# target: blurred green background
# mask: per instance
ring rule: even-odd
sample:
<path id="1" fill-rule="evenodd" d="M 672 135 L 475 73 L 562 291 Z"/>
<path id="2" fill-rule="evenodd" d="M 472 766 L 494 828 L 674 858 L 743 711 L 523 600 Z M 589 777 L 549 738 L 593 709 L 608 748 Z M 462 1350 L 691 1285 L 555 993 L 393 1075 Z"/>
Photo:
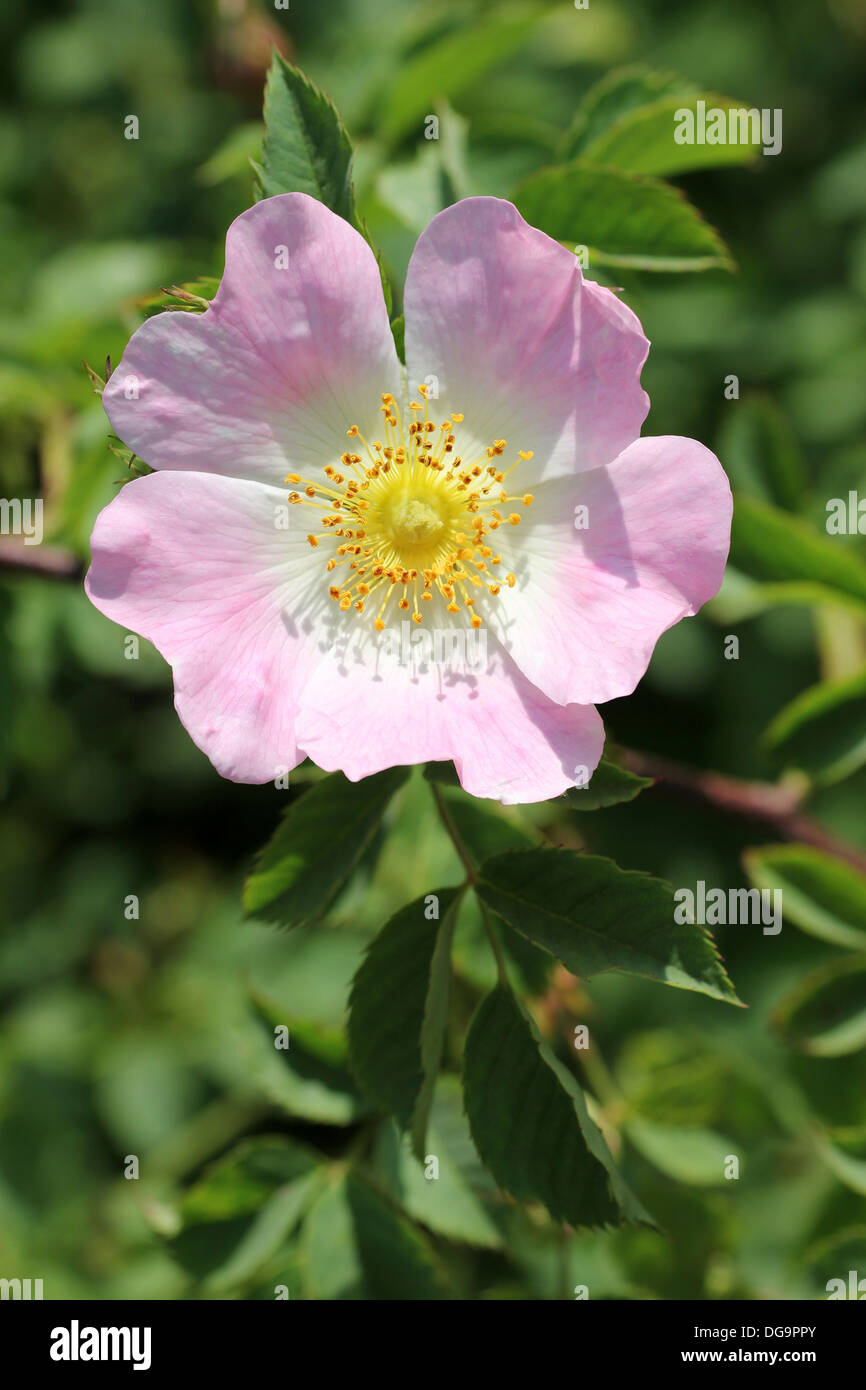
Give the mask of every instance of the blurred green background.
<path id="1" fill-rule="evenodd" d="M 396 907 L 460 872 L 418 777 L 392 806 L 388 833 L 322 927 L 285 935 L 240 923 L 239 885 L 291 792 L 223 783 L 177 723 L 165 663 L 143 643 L 140 661 L 124 660 L 123 634 L 88 605 L 79 581 L 18 572 L 0 556 L 0 1002 L 0 1277 L 43 1277 L 46 1298 L 273 1297 L 278 1282 L 299 1298 L 375 1297 L 338 1196 L 343 1160 L 360 1150 L 400 1195 L 452 1296 L 562 1299 L 580 1282 L 597 1298 L 822 1297 L 827 1278 L 866 1268 L 866 1065 L 862 1051 L 831 1059 L 798 1055 L 777 1036 L 770 1015 L 790 985 L 833 953 L 789 924 L 777 938 L 748 927 L 719 928 L 718 940 L 747 1012 L 629 978 L 598 980 L 586 991 L 561 973 L 541 980 L 525 965 L 537 1015 L 550 1035 L 588 1020 L 602 1055 L 588 1075 L 632 1184 L 666 1231 L 560 1235 L 542 1213 L 499 1200 L 471 1154 L 453 1084 L 440 1087 L 433 1124 L 453 1159 L 438 1202 L 405 1171 L 388 1124 L 371 1115 L 345 1068 L 345 993 L 366 941 Z M 355 141 L 358 202 L 397 291 L 417 232 L 438 206 L 419 120 L 399 121 L 393 93 L 408 68 L 416 111 L 433 112 L 443 97 L 466 126 L 465 191 L 507 195 L 522 176 L 548 163 L 583 94 L 610 69 L 636 61 L 681 72 L 704 89 L 784 112 L 784 152 L 743 167 L 687 175 L 678 182 L 728 242 L 737 273 L 618 275 L 654 346 L 643 379 L 653 404 L 646 432 L 693 435 L 717 450 L 742 495 L 778 502 L 766 480 L 766 430 L 797 484 L 788 507 L 823 532 L 826 499 L 866 490 L 866 151 L 863 80 L 866 4 L 856 0 L 592 0 L 588 7 L 379 0 L 293 0 L 288 11 L 239 0 L 19 4 L 0 15 L 0 402 L 0 494 L 44 498 L 46 543 L 85 561 L 91 523 L 126 471 L 107 448 L 107 423 L 81 363 L 117 362 L 148 293 L 221 270 L 225 226 L 253 200 L 248 158 L 259 150 L 262 83 L 273 43 L 329 92 Z M 752 603 L 742 595 L 756 571 L 662 639 L 639 692 L 602 710 L 616 743 L 746 778 L 777 777 L 760 738 L 773 715 L 807 686 L 863 668 L 863 620 L 830 605 Z M 774 839 L 771 829 L 691 805 L 656 788 L 632 803 L 585 817 L 553 804 L 525 816 L 559 843 L 580 844 L 680 884 L 743 885 L 742 849 Z M 329 1186 L 299 1230 L 254 1246 L 237 1157 L 223 1186 L 206 1168 L 243 1139 L 285 1134 L 326 1163 Z M 858 770 L 815 791 L 809 810 L 848 842 L 864 846 L 864 771 Z M 494 977 L 470 913 L 458 931 L 458 1021 Z M 423 60 L 452 31 L 478 61 L 464 76 Z M 276 1057 L 261 1018 L 284 1018 L 294 1030 L 291 1053 Z M 741 1158 L 738 1181 L 717 1180 L 718 1145 Z M 518 43 L 503 40 L 509 15 L 530 16 Z M 740 660 L 723 659 L 724 636 L 739 634 Z M 125 1156 L 140 1157 L 140 1179 L 123 1178 Z M 724 399 L 727 375 L 739 376 L 740 400 Z M 140 139 L 123 138 L 127 115 L 139 117 Z M 838 538 L 838 546 L 863 554 L 863 538 Z"/>

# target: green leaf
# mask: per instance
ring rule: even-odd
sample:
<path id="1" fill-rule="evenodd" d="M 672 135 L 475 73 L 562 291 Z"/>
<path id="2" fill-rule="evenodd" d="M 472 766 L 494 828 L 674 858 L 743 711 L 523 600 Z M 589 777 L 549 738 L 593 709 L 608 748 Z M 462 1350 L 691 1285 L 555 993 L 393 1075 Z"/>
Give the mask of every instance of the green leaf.
<path id="1" fill-rule="evenodd" d="M 635 1199 L 616 1168 L 600 1130 L 590 1118 L 582 1088 L 542 1040 L 529 1014 L 506 986 L 499 986 L 483 1000 L 473 1019 L 465 1045 L 464 1088 L 466 1110 L 476 1148 L 500 1186 L 521 1200 L 540 1200 L 555 1219 L 577 1226 L 594 1226 L 626 1220 L 652 1225 L 651 1219 Z"/>
<path id="2" fill-rule="evenodd" d="M 478 801 L 461 792 L 457 794 L 445 794 L 444 799 L 449 815 L 473 861 L 478 864 L 491 855 L 508 850 L 529 848 L 535 843 L 531 835 L 511 816 L 504 811 Z"/>
<path id="3" fill-rule="evenodd" d="M 469 187 L 465 163 L 467 122 L 444 103 L 438 103 L 436 114 L 439 126 L 437 139 L 422 140 L 413 160 L 390 164 L 381 171 L 376 182 L 376 191 L 381 202 L 417 235 L 440 211 L 468 195 Z"/>
<path id="4" fill-rule="evenodd" d="M 197 181 L 206 186 L 216 186 L 234 177 L 249 173 L 250 165 L 261 150 L 263 134 L 261 121 L 255 121 L 233 127 L 223 142 L 196 171 Z"/>
<path id="5" fill-rule="evenodd" d="M 700 128 L 701 113 L 697 103 L 702 100 L 705 113 L 714 108 L 727 112 L 733 108 L 744 110 L 742 106 L 731 98 L 702 93 L 701 97 L 665 97 L 622 118 L 582 151 L 583 157 L 625 171 L 648 175 L 669 177 L 695 170 L 750 163 L 762 149 L 761 140 L 713 144 L 705 143 L 677 143 L 675 136 L 682 111 L 692 112 L 696 130 Z"/>
<path id="6" fill-rule="evenodd" d="M 232 1218 L 257 1211 L 274 1192 L 315 1170 L 318 1164 L 317 1155 L 298 1143 L 278 1135 L 262 1135 L 242 1141 L 226 1154 L 207 1167 L 203 1173 L 183 1194 L 179 1209 L 184 1226 Z"/>
<path id="7" fill-rule="evenodd" d="M 290 1030 L 292 1045 L 298 1043 L 327 1062 L 340 1063 L 346 1059 L 345 1019 L 351 982 L 363 956 L 365 938 L 355 931 L 329 927 L 326 931 L 317 926 L 297 928 L 290 934 L 261 933 L 249 960 L 247 976 L 249 988 L 262 1013 Z"/>
<path id="8" fill-rule="evenodd" d="M 256 166 L 258 197 L 264 198 L 288 192 L 303 192 L 313 197 L 355 226 L 356 218 L 351 176 L 352 150 L 349 138 L 332 102 L 306 75 L 274 52 L 266 83 L 264 106 L 265 133 L 260 166 Z"/>
<path id="9" fill-rule="evenodd" d="M 701 925 L 677 922 L 673 889 L 667 883 L 639 872 L 622 870 L 612 861 L 563 849 L 535 849 L 491 857 L 482 866 L 477 891 L 485 902 L 519 932 L 554 955 L 575 975 L 584 976 L 611 970 L 640 975 L 681 988 L 691 989 L 727 1002 L 739 1003 L 709 933 Z"/>
<path id="10" fill-rule="evenodd" d="M 590 89 L 582 100 L 572 124 L 564 135 L 559 152 L 561 160 L 572 159 L 598 143 L 611 129 L 628 120 L 647 106 L 665 98 L 687 98 L 697 93 L 694 84 L 677 73 L 652 70 L 644 65 L 636 64 L 611 71 Z"/>
<path id="11" fill-rule="evenodd" d="M 347 1184 L 348 1200 L 353 1219 L 364 1277 L 373 1300 L 438 1300 L 444 1296 L 440 1275 L 426 1241 L 418 1231 L 366 1182 L 353 1173 Z"/>
<path id="12" fill-rule="evenodd" d="M 785 764 L 800 767 L 820 783 L 832 783 L 850 775 L 866 763 L 866 668 L 853 676 L 839 681 L 825 682 L 804 691 L 778 713 L 766 731 L 765 742 L 770 751 Z"/>
<path id="13" fill-rule="evenodd" d="M 732 1140 L 709 1129 L 692 1126 L 666 1125 L 636 1117 L 626 1120 L 625 1127 L 628 1138 L 647 1160 L 662 1172 L 679 1182 L 698 1187 L 721 1186 L 725 1184 L 725 1163 L 728 1155 L 736 1151 Z"/>
<path id="14" fill-rule="evenodd" d="M 817 1154 L 826 1167 L 847 1187 L 862 1196 L 866 1196 L 866 1159 L 861 1152 L 854 1153 L 830 1140 L 827 1135 L 816 1127 L 810 1134 Z M 862 1138 L 857 1147 L 862 1150 Z"/>
<path id="15" fill-rule="evenodd" d="M 836 945 L 856 950 L 866 950 L 866 877 L 844 862 L 820 850 L 799 844 L 782 844 L 747 850 L 742 857 L 750 882 L 760 889 L 781 890 L 785 917 L 809 934 Z"/>
<path id="16" fill-rule="evenodd" d="M 491 855 L 511 849 L 525 849 L 536 843 L 531 835 L 511 816 L 501 809 L 484 804 L 460 791 L 444 795 L 448 813 L 471 859 L 476 866 Z M 546 988 L 552 966 L 550 956 L 513 930 L 508 923 L 500 919 L 500 933 L 503 947 L 511 960 L 518 968 L 523 983 L 531 994 L 543 993 Z M 483 942 L 484 961 L 489 961 L 489 945 L 485 938 Z M 435 768 L 452 767 L 452 764 L 430 764 Z M 484 977 L 483 988 L 492 983 L 492 978 Z"/>
<path id="17" fill-rule="evenodd" d="M 680 191 L 671 186 L 643 176 L 597 165 L 586 159 L 573 160 L 569 165 L 547 168 L 529 176 L 515 191 L 514 201 L 525 219 L 561 242 L 587 246 L 589 268 L 596 264 L 625 268 L 678 272 L 732 267 L 732 261 L 721 239 Z"/>
<path id="18" fill-rule="evenodd" d="M 759 142 L 712 144 L 678 144 L 674 138 L 678 113 L 688 109 L 698 118 L 698 100 L 703 101 L 705 112 L 715 107 L 727 111 L 732 108 L 743 109 L 742 104 L 731 98 L 699 91 L 692 82 L 675 73 L 653 71 L 640 65 L 614 71 L 593 87 L 585 97 L 561 145 L 560 157 L 567 160 L 579 155 L 622 170 L 664 177 L 697 169 L 750 162 L 761 146 Z"/>
<path id="19" fill-rule="evenodd" d="M 566 794 L 566 799 L 577 811 L 590 811 L 633 800 L 645 789 L 653 785 L 655 779 L 638 776 L 602 757 L 586 786 L 572 788 Z"/>
<path id="20" fill-rule="evenodd" d="M 848 1270 L 857 1269 L 866 1245 L 866 1224 L 843 1228 L 819 1239 L 804 1253 L 804 1263 L 806 1268 L 824 1288 L 825 1294 L 830 1280 L 843 1277 L 848 1292 Z"/>
<path id="21" fill-rule="evenodd" d="M 449 761 L 427 762 L 424 767 L 424 778 L 428 781 L 446 786 L 461 787 L 460 781 L 453 763 Z"/>
<path id="22" fill-rule="evenodd" d="M 204 1291 L 213 1294 L 224 1293 L 249 1281 L 278 1251 L 297 1226 L 323 1182 L 323 1173 L 313 1172 L 282 1187 L 270 1197 L 258 1212 L 229 1258 L 223 1261 L 204 1282 Z"/>
<path id="23" fill-rule="evenodd" d="M 359 1118 L 367 1109 L 357 1091 L 353 1079 L 343 1067 L 328 1059 L 327 1050 L 320 1045 L 311 1051 L 301 1029 L 292 1030 L 289 1049 L 275 1047 L 275 1025 L 285 1025 L 284 1009 L 252 993 L 249 1017 L 237 1031 L 234 1049 L 238 1064 L 248 1084 L 292 1116 L 319 1124 L 346 1125 Z"/>
<path id="24" fill-rule="evenodd" d="M 373 1099 L 394 1115 L 403 1129 L 411 1128 L 415 1152 L 422 1152 L 430 1103 L 444 1043 L 451 973 L 450 951 L 461 889 L 437 889 L 439 918 L 426 917 L 430 894 L 397 911 L 374 940 L 354 980 L 350 1001 L 349 1030 L 350 1059 L 358 1079 Z"/>
<path id="25" fill-rule="evenodd" d="M 284 1136 L 260 1136 L 243 1141 L 208 1168 L 182 1196 L 178 1211 L 184 1228 L 168 1245 L 173 1257 L 201 1281 L 206 1292 L 216 1295 L 248 1282 L 277 1251 L 295 1228 L 323 1179 L 323 1170 L 315 1154 Z"/>
<path id="26" fill-rule="evenodd" d="M 866 1048 L 866 955 L 835 960 L 808 975 L 781 1001 L 773 1015 L 773 1021 L 788 1043 L 803 1052 L 815 1057 L 838 1057 Z"/>
<path id="27" fill-rule="evenodd" d="M 716 622 L 727 623 L 742 621 L 774 608 L 785 606 L 801 606 L 843 611 L 861 619 L 866 617 L 866 597 L 859 599 L 827 585 L 801 582 L 758 583 L 729 565 L 720 591 L 703 610 Z"/>
<path id="28" fill-rule="evenodd" d="M 302 1237 L 307 1296 L 316 1301 L 354 1299 L 441 1299 L 443 1295 L 438 1273 L 429 1248 L 419 1232 L 364 1180 L 354 1173 L 337 1175 L 313 1205 L 303 1226 Z"/>
<path id="29" fill-rule="evenodd" d="M 390 1121 L 381 1128 L 376 1145 L 376 1166 L 387 1182 L 388 1189 L 411 1217 L 434 1232 L 447 1238 L 480 1248 L 493 1249 L 502 1246 L 502 1235 L 473 1189 L 461 1165 L 459 1152 L 451 1146 L 448 1128 L 437 1123 L 441 1110 L 434 1102 L 425 1154 L 421 1161 L 413 1155 L 408 1144 Z M 427 1177 L 425 1167 L 428 1157 L 437 1160 L 436 1177 Z M 467 1128 L 466 1141 L 472 1145 Z"/>
<path id="30" fill-rule="evenodd" d="M 857 554 L 827 536 L 822 536 L 807 523 L 758 499 L 740 494 L 735 498 L 731 545 L 731 560 L 734 565 L 756 579 L 772 582 L 806 581 L 834 588 L 862 602 L 866 601 L 866 565 Z"/>
<path id="31" fill-rule="evenodd" d="M 311 1206 L 302 1228 L 301 1241 L 304 1274 L 305 1296 L 312 1301 L 356 1300 L 364 1298 L 363 1275 L 351 1211 L 348 1201 L 346 1175 L 334 1178 Z"/>
<path id="32" fill-rule="evenodd" d="M 792 510 L 800 505 L 806 481 L 804 460 L 788 418 L 769 396 L 753 394 L 734 404 L 725 413 L 718 451 L 734 488 L 757 496 L 768 503 Z"/>
<path id="33" fill-rule="evenodd" d="M 397 141 L 413 131 L 422 136 L 425 117 L 431 113 L 431 94 L 451 99 L 477 83 L 491 70 L 502 63 L 521 48 L 530 31 L 543 17 L 543 12 L 527 5 L 497 8 L 495 12 L 440 39 L 425 43 L 414 56 L 403 61 L 390 82 L 384 85 L 381 128 L 386 139 Z"/>
<path id="34" fill-rule="evenodd" d="M 401 362 L 405 365 L 405 321 L 402 314 L 391 321 L 391 328 L 397 354 Z"/>
<path id="35" fill-rule="evenodd" d="M 407 769 L 398 766 L 357 782 L 350 782 L 337 772 L 324 778 L 289 805 L 274 836 L 265 847 L 243 889 L 244 915 L 292 927 L 321 918 L 356 866 L 379 825 L 390 800 L 409 775 Z"/>

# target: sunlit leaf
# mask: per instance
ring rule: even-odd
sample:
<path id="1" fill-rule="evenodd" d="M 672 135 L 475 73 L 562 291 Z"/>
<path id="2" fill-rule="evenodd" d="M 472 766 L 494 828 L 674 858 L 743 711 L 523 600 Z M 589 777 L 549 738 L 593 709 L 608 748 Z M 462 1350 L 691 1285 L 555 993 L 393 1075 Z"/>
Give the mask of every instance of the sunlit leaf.
<path id="1" fill-rule="evenodd" d="M 747 850 L 742 858 L 751 882 L 761 890 L 781 891 L 785 918 L 813 936 L 853 950 L 866 950 L 866 877 L 848 864 L 823 851 L 802 844 L 781 844 Z"/>
<path id="2" fill-rule="evenodd" d="M 584 976 L 612 970 L 635 974 L 734 1003 L 739 1003 L 709 934 L 702 925 L 674 920 L 677 907 L 671 885 L 642 873 L 622 870 L 610 860 L 566 850 L 535 849 L 494 856 L 484 862 L 477 890 L 484 901 L 518 931 L 555 956 L 575 975 Z"/>
<path id="3" fill-rule="evenodd" d="M 590 275 L 593 265 L 676 272 L 732 267 L 731 259 L 721 239 L 679 190 L 656 180 L 598 165 L 579 158 L 566 165 L 544 169 L 528 177 L 515 191 L 514 200 L 525 219 L 561 242 L 587 248 Z"/>

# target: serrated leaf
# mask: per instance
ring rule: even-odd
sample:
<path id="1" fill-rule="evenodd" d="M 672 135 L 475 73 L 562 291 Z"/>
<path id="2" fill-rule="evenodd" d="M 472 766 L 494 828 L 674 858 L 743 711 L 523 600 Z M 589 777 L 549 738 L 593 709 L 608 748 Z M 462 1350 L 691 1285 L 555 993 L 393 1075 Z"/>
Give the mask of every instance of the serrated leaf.
<path id="1" fill-rule="evenodd" d="M 747 850 L 742 857 L 750 881 L 760 890 L 781 891 L 785 918 L 810 934 L 833 944 L 855 950 L 866 950 L 866 877 L 848 864 L 818 849 L 798 844 L 782 844 Z"/>
<path id="2" fill-rule="evenodd" d="M 500 1186 L 519 1199 L 541 1201 L 555 1219 L 576 1226 L 596 1226 L 626 1220 L 651 1226 L 652 1222 L 618 1172 L 600 1130 L 590 1118 L 582 1088 L 542 1040 L 529 1014 L 506 986 L 498 986 L 482 1002 L 473 1019 L 465 1045 L 464 1090 L 466 1110 L 476 1148 Z"/>
<path id="3" fill-rule="evenodd" d="M 496 856 L 484 862 L 476 891 L 490 907 L 526 937 L 554 955 L 575 975 L 586 976 L 610 970 L 639 975 L 681 988 L 691 989 L 728 1002 L 739 1003 L 709 933 L 701 925 L 677 922 L 673 889 L 667 883 L 639 872 L 622 870 L 610 860 L 565 849 L 535 849 Z"/>
<path id="4" fill-rule="evenodd" d="M 735 499 L 732 527 L 731 560 L 734 565 L 755 579 L 772 582 L 804 581 L 834 588 L 862 602 L 866 601 L 866 565 L 856 553 L 825 535 L 820 534 L 804 521 L 755 498 L 739 494 Z"/>
<path id="5" fill-rule="evenodd" d="M 577 811 L 590 811 L 633 800 L 645 789 L 653 785 L 655 779 L 638 776 L 607 759 L 602 758 L 585 787 L 574 787 L 567 792 L 566 798 L 571 806 Z"/>
<path id="6" fill-rule="evenodd" d="M 380 823 L 390 800 L 409 775 L 406 768 L 396 767 L 357 782 L 350 782 L 337 772 L 322 779 L 289 805 L 275 834 L 262 851 L 255 868 L 243 889 L 244 915 L 292 927 L 321 918 L 354 869 Z"/>
<path id="7" fill-rule="evenodd" d="M 736 140 L 713 144 L 705 142 L 678 143 L 675 137 L 684 111 L 691 113 L 695 135 L 701 128 L 701 108 L 707 114 L 713 109 L 725 112 L 727 133 L 730 128 L 729 110 L 747 110 L 733 99 L 703 92 L 700 97 L 665 96 L 622 117 L 581 150 L 582 157 L 625 171 L 661 177 L 669 177 L 696 170 L 750 163 L 762 149 L 760 134 L 757 142 Z M 751 134 L 751 126 L 747 123 L 746 129 Z"/>
<path id="8" fill-rule="evenodd" d="M 593 265 L 674 272 L 695 271 L 717 268 L 732 269 L 732 261 L 721 239 L 678 189 L 653 179 L 595 164 L 581 157 L 564 166 L 549 167 L 529 176 L 514 192 L 514 201 L 525 219 L 562 243 L 587 246 L 590 271 Z"/>
<path id="9" fill-rule="evenodd" d="M 451 975 L 450 951 L 461 889 L 437 889 L 439 918 L 425 916 L 428 894 L 398 911 L 374 939 L 352 985 L 349 1019 L 349 1052 L 353 1068 L 366 1092 L 396 1118 L 402 1129 L 411 1128 L 415 1149 L 421 1151 L 432 1092 L 442 1055 Z"/>
<path id="10" fill-rule="evenodd" d="M 866 668 L 853 676 L 842 680 L 823 682 L 804 691 L 777 714 L 766 731 L 766 747 L 783 763 L 801 768 L 820 783 L 831 783 L 845 778 L 866 764 Z"/>
<path id="11" fill-rule="evenodd" d="M 835 960 L 810 974 L 785 996 L 774 1012 L 773 1021 L 788 1043 L 803 1052 L 816 1057 L 839 1057 L 866 1048 L 866 955 Z"/>
<path id="12" fill-rule="evenodd" d="M 303 72 L 274 52 L 266 83 L 264 105 L 265 133 L 260 166 L 256 166 L 258 197 L 265 198 L 288 192 L 303 192 L 313 197 L 355 226 L 356 217 L 351 175 L 352 149 L 347 133 L 332 102 Z"/>
<path id="13" fill-rule="evenodd" d="M 564 135 L 559 153 L 561 159 L 568 160 L 584 153 L 586 149 L 599 141 L 610 129 L 650 104 L 665 98 L 677 97 L 686 98 L 696 94 L 697 90 L 693 83 L 675 72 L 653 70 L 644 65 L 635 64 L 609 72 L 586 93 L 571 125 Z"/>

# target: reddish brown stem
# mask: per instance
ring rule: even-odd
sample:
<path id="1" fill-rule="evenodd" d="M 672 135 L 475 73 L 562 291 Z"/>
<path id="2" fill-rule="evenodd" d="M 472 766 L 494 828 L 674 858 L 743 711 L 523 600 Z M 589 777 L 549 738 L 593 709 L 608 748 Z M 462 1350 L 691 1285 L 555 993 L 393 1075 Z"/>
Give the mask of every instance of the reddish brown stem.
<path id="1" fill-rule="evenodd" d="M 866 854 L 838 837 L 800 810 L 800 796 L 795 788 L 738 779 L 692 767 L 658 756 L 620 748 L 619 755 L 624 766 L 636 774 L 657 779 L 662 789 L 697 803 L 731 814 L 748 818 L 769 825 L 780 838 L 810 845 L 842 859 L 866 874 Z"/>

